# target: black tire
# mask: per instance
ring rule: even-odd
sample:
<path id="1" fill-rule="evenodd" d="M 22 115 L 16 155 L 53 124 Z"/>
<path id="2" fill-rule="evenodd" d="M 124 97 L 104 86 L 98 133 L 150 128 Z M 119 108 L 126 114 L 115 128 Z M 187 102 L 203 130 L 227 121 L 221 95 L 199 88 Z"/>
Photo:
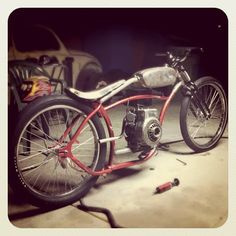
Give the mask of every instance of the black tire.
<path id="1" fill-rule="evenodd" d="M 224 132 L 227 122 L 228 111 L 226 95 L 221 85 L 215 78 L 211 77 L 203 77 L 195 81 L 195 83 L 197 86 L 200 94 L 200 98 L 204 100 L 210 108 L 211 113 L 211 117 L 208 119 L 206 119 L 200 109 L 196 105 L 190 95 L 186 95 L 183 100 L 181 105 L 180 114 L 180 126 L 182 135 L 186 144 L 193 150 L 197 152 L 201 152 L 209 150 L 215 147 L 222 136 Z M 193 128 L 195 130 L 192 132 Z"/>
<path id="2" fill-rule="evenodd" d="M 9 183 L 20 199 L 29 201 L 31 204 L 42 207 L 59 207 L 71 204 L 86 195 L 95 183 L 98 177 L 89 175 L 81 169 L 69 158 L 61 158 L 59 152 L 56 151 L 56 146 L 60 145 L 62 146 L 69 141 L 74 132 L 85 118 L 92 110 L 90 107 L 73 100 L 65 96 L 53 95 L 37 99 L 31 103 L 24 109 L 16 128 L 9 151 Z M 105 138 L 105 133 L 102 124 L 96 114 L 90 121 L 84 131 L 79 136 L 71 148 L 71 152 L 73 152 L 73 156 L 79 155 L 79 160 L 94 170 L 101 170 L 104 165 L 106 154 L 106 145 L 98 143 L 98 139 Z M 60 140 L 62 133 L 59 129 L 65 130 L 73 121 L 72 130 L 60 144 Z M 45 119 L 50 128 L 49 134 L 45 133 L 41 122 L 42 118 Z M 65 119 L 65 114 L 69 114 L 66 118 Z M 30 144 L 24 144 L 30 141 Z M 86 136 L 87 132 L 89 136 Z"/>
<path id="3" fill-rule="evenodd" d="M 80 72 L 75 85 L 75 88 L 80 90 L 83 91 L 89 91 L 94 90 L 98 88 L 100 83 L 101 83 L 102 77 L 102 73 L 100 67 L 93 63 L 90 63 L 83 67 L 81 71 Z"/>

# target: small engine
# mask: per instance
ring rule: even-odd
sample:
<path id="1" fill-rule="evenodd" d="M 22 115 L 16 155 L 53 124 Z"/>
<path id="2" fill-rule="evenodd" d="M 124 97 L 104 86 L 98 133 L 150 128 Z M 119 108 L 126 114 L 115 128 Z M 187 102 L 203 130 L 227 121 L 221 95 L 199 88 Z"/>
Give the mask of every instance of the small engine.
<path id="1" fill-rule="evenodd" d="M 158 119 L 157 120 L 158 113 L 157 109 L 149 108 L 144 108 L 140 106 L 136 106 L 138 107 L 132 107 L 128 110 L 124 119 L 124 128 L 126 139 L 128 143 L 129 148 L 134 152 L 145 150 L 148 150 L 152 148 L 159 143 L 161 136 L 161 132 L 162 134 L 160 123 Z"/>

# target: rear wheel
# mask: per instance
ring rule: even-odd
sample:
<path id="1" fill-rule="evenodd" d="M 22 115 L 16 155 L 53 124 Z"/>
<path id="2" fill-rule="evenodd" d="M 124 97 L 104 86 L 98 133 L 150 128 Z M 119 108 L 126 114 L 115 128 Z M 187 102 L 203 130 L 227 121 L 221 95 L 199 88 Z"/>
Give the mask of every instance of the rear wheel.
<path id="1" fill-rule="evenodd" d="M 228 112 L 227 105 L 227 100 L 226 95 L 222 87 L 219 82 L 215 79 L 211 77 L 202 77 L 195 82 L 198 88 L 200 101 L 203 105 L 204 102 L 208 106 L 210 113 L 210 117 L 206 118 L 201 110 L 192 97 L 188 96 L 185 96 L 182 102 L 180 113 L 180 122 L 181 132 L 184 139 L 187 145 L 196 152 L 200 152 L 208 150 L 214 147 L 222 136 L 226 126 L 227 122 L 227 116 Z"/>
<path id="2" fill-rule="evenodd" d="M 60 96 L 48 96 L 33 102 L 26 107 L 17 127 L 12 146 L 9 161 L 9 181 L 12 187 L 19 195 L 23 200 L 26 196 L 32 204 L 39 206 L 45 206 L 58 207 L 70 204 L 78 200 L 86 194 L 95 183 L 98 177 L 92 176 L 78 167 L 73 159 L 79 160 L 85 166 L 93 170 L 101 170 L 104 165 L 106 153 L 106 145 L 99 143 L 99 139 L 104 138 L 105 132 L 99 119 L 96 115 L 90 120 L 81 131 L 80 134 L 70 148 L 73 157 L 66 156 L 62 156 L 60 152 L 61 148 L 65 147 L 74 135 L 76 131 L 87 116 L 91 112 L 90 108 L 66 97 Z M 65 133 L 68 127 L 72 127 L 69 133 Z"/>

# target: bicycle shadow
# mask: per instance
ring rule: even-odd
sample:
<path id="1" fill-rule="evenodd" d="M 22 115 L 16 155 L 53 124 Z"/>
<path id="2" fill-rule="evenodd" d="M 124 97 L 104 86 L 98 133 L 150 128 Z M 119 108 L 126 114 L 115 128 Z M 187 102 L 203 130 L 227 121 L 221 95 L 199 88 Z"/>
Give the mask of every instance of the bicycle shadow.
<path id="1" fill-rule="evenodd" d="M 13 225 L 12 221 L 14 221 L 31 217 L 39 215 L 45 213 L 53 211 L 58 209 L 60 208 L 56 207 L 49 206 L 41 208 L 32 205 L 26 200 L 28 199 L 24 199 L 17 197 L 11 189 L 12 188 L 8 187 L 8 216 L 9 220 Z"/>
<path id="2" fill-rule="evenodd" d="M 145 168 L 146 167 L 141 167 L 143 168 L 136 169 L 130 168 L 126 168 L 113 171 L 113 172 L 104 178 L 99 179 L 93 187 L 93 188 L 98 189 L 99 189 L 104 185 L 106 185 L 112 183 L 116 181 L 118 181 L 124 178 L 133 176 L 137 175 L 142 172 Z"/>
<path id="3" fill-rule="evenodd" d="M 147 167 L 140 165 L 140 167 L 135 169 L 133 168 L 127 168 L 116 170 L 109 174 L 109 175 L 102 179 L 102 176 L 97 182 L 94 186 L 95 189 L 99 189 L 104 185 L 106 185 L 120 180 L 124 178 L 133 176 L 137 175 L 146 169 L 147 169 Z M 184 140 L 173 140 L 175 141 L 165 142 L 160 144 L 158 148 L 160 151 L 164 151 L 170 153 L 179 155 L 184 156 L 196 154 L 197 153 L 189 150 L 191 149 L 183 148 L 183 145 L 185 145 Z"/>

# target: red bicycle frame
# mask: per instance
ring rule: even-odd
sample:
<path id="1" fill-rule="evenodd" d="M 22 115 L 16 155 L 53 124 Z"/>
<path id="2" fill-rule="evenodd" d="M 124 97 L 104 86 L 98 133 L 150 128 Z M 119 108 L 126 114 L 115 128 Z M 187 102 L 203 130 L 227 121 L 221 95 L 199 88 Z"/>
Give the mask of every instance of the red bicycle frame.
<path id="1" fill-rule="evenodd" d="M 141 95 L 133 96 L 125 98 L 107 106 L 103 106 L 102 103 L 93 103 L 94 110 L 86 117 L 76 132 L 76 133 L 67 145 L 61 149 L 61 153 L 67 153 L 67 157 L 69 157 L 83 170 L 93 176 L 106 174 L 118 169 L 129 167 L 135 165 L 140 164 L 146 161 L 156 154 L 157 152 L 156 148 L 154 148 L 146 154 L 142 160 L 137 159 L 137 160 L 128 161 L 116 164 L 113 164 L 115 153 L 115 140 L 118 139 L 115 135 L 113 129 L 112 123 L 107 112 L 109 110 L 122 104 L 132 101 L 143 99 L 157 99 L 163 101 L 165 101 L 160 112 L 159 120 L 161 125 L 162 125 L 166 111 L 171 101 L 175 95 L 182 85 L 182 82 L 178 82 L 174 87 L 170 95 L 168 96 L 146 95 Z M 82 130 L 86 124 L 97 112 L 101 118 L 102 117 L 105 121 L 109 136 L 105 142 L 110 142 L 110 149 L 108 163 L 102 170 L 97 171 L 87 167 L 76 158 L 73 155 L 71 150 L 73 142 L 77 142 L 77 138 Z M 65 132 L 61 140 L 63 140 L 70 131 L 72 127 L 69 127 Z"/>

